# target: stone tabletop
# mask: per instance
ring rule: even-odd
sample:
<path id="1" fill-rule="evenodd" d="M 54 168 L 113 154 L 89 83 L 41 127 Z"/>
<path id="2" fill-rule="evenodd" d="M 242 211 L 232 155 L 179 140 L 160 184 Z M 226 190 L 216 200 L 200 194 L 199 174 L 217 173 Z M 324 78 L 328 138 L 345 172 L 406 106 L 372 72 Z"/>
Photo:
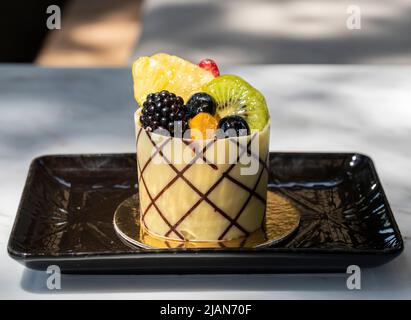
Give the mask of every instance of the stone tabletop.
<path id="1" fill-rule="evenodd" d="M 86 298 L 181 299 L 192 298 L 260 299 L 389 298 L 411 298 L 411 250 L 407 247 L 411 232 L 411 66 L 380 66 L 270 65 L 223 67 L 224 73 L 235 73 L 244 77 L 264 93 L 270 106 L 271 122 L 270 149 L 278 151 L 353 151 L 367 154 L 373 159 L 405 241 L 405 249 L 401 256 L 382 267 L 362 270 L 362 290 L 351 291 L 346 288 L 346 274 L 250 275 L 88 276 L 63 275 L 61 291 L 49 291 L 46 287 L 47 273 L 25 269 L 7 255 L 7 243 L 30 162 L 35 157 L 45 154 L 76 153 L 132 152 L 134 148 L 134 130 L 132 117 L 135 106 L 132 95 L 130 69 L 52 69 L 21 65 L 0 65 L 0 298 L 29 298 L 33 299 Z"/>

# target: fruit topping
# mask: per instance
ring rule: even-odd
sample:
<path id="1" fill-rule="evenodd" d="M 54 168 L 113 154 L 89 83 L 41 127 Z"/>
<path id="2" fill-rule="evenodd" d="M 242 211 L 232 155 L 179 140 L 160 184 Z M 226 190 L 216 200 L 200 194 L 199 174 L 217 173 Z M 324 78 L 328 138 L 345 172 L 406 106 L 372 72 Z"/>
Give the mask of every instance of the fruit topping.
<path id="1" fill-rule="evenodd" d="M 185 102 L 192 95 L 200 90 L 203 85 L 214 79 L 212 72 L 204 69 L 190 62 L 175 56 L 162 53 L 149 57 L 141 57 L 134 62 L 132 69 L 134 85 L 134 96 L 140 107 L 146 99 L 147 95 L 153 92 L 158 92 L 165 90 L 172 92 L 181 97 Z"/>
<path id="2" fill-rule="evenodd" d="M 216 115 L 221 119 L 227 116 L 237 115 L 244 119 L 248 125 L 250 129 L 262 130 L 267 124 L 269 120 L 269 114 L 266 102 L 264 96 L 256 89 L 240 77 L 233 75 L 223 75 L 214 79 L 203 86 L 202 90 L 212 96 L 216 102 Z"/>
<path id="3" fill-rule="evenodd" d="M 206 93 L 202 92 L 198 92 L 191 96 L 186 105 L 187 107 L 188 117 L 192 118 L 198 114 L 204 112 L 214 115 L 216 110 L 216 104 L 214 100 L 211 96 Z"/>
<path id="4" fill-rule="evenodd" d="M 204 59 L 200 61 L 199 66 L 200 67 L 211 72 L 214 76 L 214 77 L 218 77 L 220 74 L 218 67 L 215 61 L 211 59 Z"/>
<path id="5" fill-rule="evenodd" d="M 216 119 L 209 113 L 201 112 L 189 120 L 189 124 L 191 131 L 191 135 L 192 139 L 213 139 L 214 137 L 215 131 L 217 128 L 218 123 Z"/>
<path id="6" fill-rule="evenodd" d="M 188 129 L 188 126 L 186 114 L 186 109 L 182 98 L 164 89 L 163 91 L 155 93 L 151 93 L 147 95 L 146 99 L 143 103 L 143 107 L 141 111 L 140 120 L 142 127 L 150 131 L 153 131 L 157 129 L 165 129 L 169 131 L 171 136 L 173 136 L 175 127 L 175 121 L 176 125 L 180 125 L 183 133 Z"/>
<path id="7" fill-rule="evenodd" d="M 228 116 L 221 119 L 220 120 L 218 124 L 218 128 L 222 130 L 224 133 L 224 137 L 229 137 L 242 136 L 249 135 L 250 133 L 250 129 L 246 121 L 242 117 L 234 115 L 235 116 Z"/>

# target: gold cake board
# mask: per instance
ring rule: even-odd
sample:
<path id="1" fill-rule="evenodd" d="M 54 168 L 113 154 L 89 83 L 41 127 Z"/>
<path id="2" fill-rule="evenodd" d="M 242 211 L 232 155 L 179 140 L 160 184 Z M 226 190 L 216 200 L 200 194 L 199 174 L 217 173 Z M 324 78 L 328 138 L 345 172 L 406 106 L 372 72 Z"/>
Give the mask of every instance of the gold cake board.
<path id="1" fill-rule="evenodd" d="M 152 249 L 165 248 L 232 248 L 254 248 L 271 246 L 287 239 L 297 230 L 300 222 L 300 214 L 298 211 L 288 199 L 272 191 L 268 191 L 267 196 L 267 204 L 265 224 L 263 228 L 254 232 L 246 237 L 225 241 L 207 242 L 209 241 L 181 241 L 163 238 L 153 235 L 140 225 L 140 215 L 138 199 L 137 195 L 130 197 L 122 202 L 117 208 L 115 212 L 113 221 L 114 227 L 117 233 L 126 243 L 138 248 Z"/>

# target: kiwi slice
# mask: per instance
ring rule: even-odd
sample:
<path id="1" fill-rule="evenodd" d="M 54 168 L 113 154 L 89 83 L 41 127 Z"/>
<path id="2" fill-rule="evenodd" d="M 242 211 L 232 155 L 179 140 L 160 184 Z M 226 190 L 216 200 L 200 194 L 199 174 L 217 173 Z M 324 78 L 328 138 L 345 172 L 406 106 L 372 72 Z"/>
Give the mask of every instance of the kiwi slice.
<path id="1" fill-rule="evenodd" d="M 212 96 L 215 100 L 217 104 L 216 113 L 219 118 L 223 118 L 226 116 L 237 115 L 245 119 L 251 130 L 254 129 L 261 130 L 265 127 L 269 120 L 269 114 L 266 102 L 264 96 L 256 89 L 240 77 L 235 75 L 224 75 L 217 77 L 203 86 L 202 90 Z"/>

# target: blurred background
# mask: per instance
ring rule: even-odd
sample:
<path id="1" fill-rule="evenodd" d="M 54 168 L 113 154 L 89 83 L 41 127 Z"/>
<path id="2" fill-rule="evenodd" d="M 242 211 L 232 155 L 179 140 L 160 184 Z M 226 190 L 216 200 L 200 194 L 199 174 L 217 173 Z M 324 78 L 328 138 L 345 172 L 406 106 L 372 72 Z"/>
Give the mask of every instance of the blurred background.
<path id="1" fill-rule="evenodd" d="M 137 56 L 150 55 L 159 51 L 176 54 L 195 62 L 205 57 L 212 57 L 222 64 L 292 64 L 315 63 L 338 64 L 407 64 L 411 62 L 411 0 L 242 0 L 46 0 L 33 1 L 14 0 L 0 3 L 0 62 L 29 63 L 48 66 L 115 66 L 128 65 Z M 46 11 L 49 5 L 58 5 L 61 9 L 62 17 L 61 30 L 49 30 L 45 24 L 49 15 Z M 361 29 L 351 30 L 345 25 L 351 13 L 346 10 L 353 4 L 361 10 Z"/>

